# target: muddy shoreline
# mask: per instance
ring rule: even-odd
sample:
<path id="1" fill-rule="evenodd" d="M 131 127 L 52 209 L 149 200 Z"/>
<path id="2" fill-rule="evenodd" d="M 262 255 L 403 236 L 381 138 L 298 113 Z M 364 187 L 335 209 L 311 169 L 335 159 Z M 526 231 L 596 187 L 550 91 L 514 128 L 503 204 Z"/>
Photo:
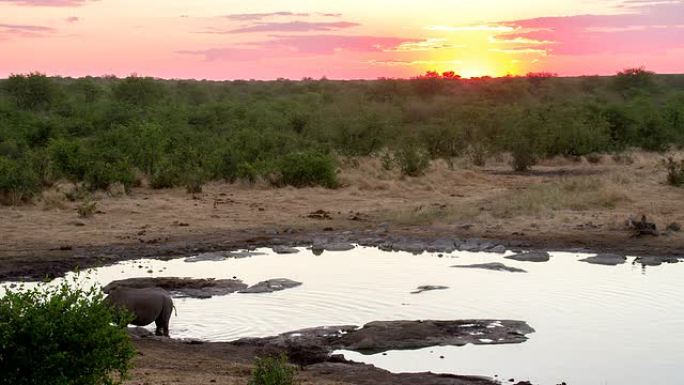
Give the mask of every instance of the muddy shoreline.
<path id="1" fill-rule="evenodd" d="M 322 230 L 303 230 L 264 228 L 224 231 L 148 240 L 143 242 L 113 243 L 109 245 L 72 245 L 36 244 L 20 249 L 0 250 L 0 281 L 21 280 L 31 281 L 55 278 L 75 269 L 84 269 L 112 264 L 121 261 L 144 258 L 153 258 L 165 260 L 215 251 L 237 250 L 276 246 L 299 247 L 313 247 L 315 251 L 334 250 L 348 244 L 378 247 L 385 250 L 399 250 L 418 253 L 425 251 L 448 252 L 452 241 L 456 244 L 453 250 L 500 252 L 502 246 L 509 250 L 560 251 L 606 253 L 635 256 L 664 257 L 684 257 L 684 247 L 676 242 L 670 244 L 666 241 L 654 242 L 653 238 L 633 237 L 629 232 L 611 233 L 588 233 L 584 236 L 556 234 L 530 234 L 506 236 L 502 234 L 475 234 L 428 226 L 391 228 L 385 224 L 375 228 L 326 231 Z"/>
<path id="2" fill-rule="evenodd" d="M 230 342 L 206 342 L 194 340 L 178 340 L 152 336 L 150 332 L 140 328 L 130 329 L 132 338 L 139 352 L 134 377 L 143 377 L 149 374 L 150 365 L 159 366 L 159 359 L 151 360 L 144 357 L 173 352 L 174 357 L 183 357 L 177 363 L 165 365 L 165 370 L 172 373 L 188 371 L 180 367 L 183 362 L 197 362 L 191 372 L 206 371 L 205 365 L 210 367 L 209 372 L 216 371 L 216 367 L 207 358 L 216 358 L 224 364 L 228 362 L 232 365 L 250 365 L 255 357 L 274 356 L 287 354 L 291 362 L 299 367 L 299 378 L 304 383 L 327 384 L 356 384 L 395 385 L 399 384 L 462 385 L 493 385 L 498 383 L 487 377 L 429 373 L 392 373 L 367 364 L 353 362 L 340 355 L 332 354 L 334 349 L 348 349 L 358 351 L 371 349 L 380 352 L 397 349 L 408 349 L 437 345 L 463 345 L 467 343 L 479 344 L 482 336 L 492 338 L 495 344 L 523 343 L 528 338 L 524 335 L 535 332 L 525 322 L 505 320 L 461 320 L 457 321 L 403 321 L 373 322 L 360 327 L 351 325 L 310 328 L 265 338 L 248 338 Z M 211 382 L 218 382 L 214 377 Z M 244 371 L 243 376 L 249 373 Z"/>

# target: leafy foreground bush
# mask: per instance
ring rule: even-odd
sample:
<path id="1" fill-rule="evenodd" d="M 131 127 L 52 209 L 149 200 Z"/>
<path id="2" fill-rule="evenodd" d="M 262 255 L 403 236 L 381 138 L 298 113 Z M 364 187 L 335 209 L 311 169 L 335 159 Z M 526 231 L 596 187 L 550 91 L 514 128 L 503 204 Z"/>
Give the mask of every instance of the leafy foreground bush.
<path id="1" fill-rule="evenodd" d="M 27 291 L 9 289 L 4 297 L 0 298 L 0 385 L 110 385 L 121 384 L 126 375 L 135 352 L 124 328 L 129 320 L 128 315 L 116 314 L 103 302 L 103 295 L 96 287 L 86 290 L 66 282 L 56 287 L 43 286 Z"/>
<path id="2" fill-rule="evenodd" d="M 251 385 L 292 385 L 297 383 L 295 379 L 296 369 L 292 366 L 288 364 L 286 355 L 282 355 L 278 358 L 272 357 L 258 358 L 255 362 L 255 366 L 252 373 L 252 376 L 248 384 Z"/>
<path id="3" fill-rule="evenodd" d="M 666 162 L 667 171 L 668 173 L 667 180 L 668 184 L 675 186 L 684 186 L 684 160 L 676 161 L 673 157 L 669 157 Z"/>

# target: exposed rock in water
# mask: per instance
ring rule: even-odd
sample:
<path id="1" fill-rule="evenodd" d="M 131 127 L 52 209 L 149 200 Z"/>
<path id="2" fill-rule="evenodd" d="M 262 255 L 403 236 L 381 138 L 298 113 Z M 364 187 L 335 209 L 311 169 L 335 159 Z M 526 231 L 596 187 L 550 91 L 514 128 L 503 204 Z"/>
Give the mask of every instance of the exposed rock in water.
<path id="1" fill-rule="evenodd" d="M 239 293 L 249 294 L 258 293 L 270 293 L 284 290 L 300 286 L 303 283 L 283 278 L 279 278 L 277 279 L 272 279 L 260 282 L 247 288 L 240 290 Z"/>
<path id="2" fill-rule="evenodd" d="M 362 328 L 346 334 L 335 343 L 340 348 L 357 351 L 372 352 L 382 352 L 390 350 L 415 349 L 433 346 L 461 346 L 469 343 L 478 345 L 487 344 L 496 344 L 519 343 L 527 340 L 526 335 L 535 331 L 523 321 L 471 320 L 461 320 L 459 321 L 406 321 L 372 322 Z"/>
<path id="3" fill-rule="evenodd" d="M 276 254 L 292 254 L 299 253 L 298 249 L 292 247 L 284 246 L 278 245 L 280 246 L 273 246 L 272 249 Z"/>
<path id="4" fill-rule="evenodd" d="M 623 264 L 625 263 L 627 259 L 625 256 L 614 254 L 599 254 L 599 255 L 588 257 L 580 260 L 580 261 L 589 263 L 593 264 L 606 265 L 613 266 Z"/>
<path id="5" fill-rule="evenodd" d="M 502 245 L 498 245 L 488 250 L 486 250 L 494 253 L 503 254 L 506 252 L 506 247 Z"/>
<path id="6" fill-rule="evenodd" d="M 312 243 L 311 249 L 314 255 L 321 255 L 325 251 L 339 252 L 340 251 L 347 251 L 351 250 L 355 248 L 354 244 L 338 241 L 329 241 L 326 239 L 314 239 Z"/>
<path id="7" fill-rule="evenodd" d="M 495 320 L 460 320 L 458 321 L 384 321 L 372 322 L 361 328 L 351 325 L 325 327 L 305 329 L 282 334 L 274 337 L 241 339 L 233 343 L 240 345 L 251 345 L 260 347 L 267 351 L 271 349 L 278 350 L 295 351 L 299 357 L 298 361 L 304 361 L 308 364 L 325 361 L 331 352 L 338 349 L 352 350 L 367 353 L 379 353 L 391 350 L 416 349 L 433 346 L 461 346 L 469 343 L 476 344 L 499 344 L 520 343 L 527 340 L 526 335 L 535 331 L 523 321 Z"/>
<path id="8" fill-rule="evenodd" d="M 252 257 L 252 256 L 265 255 L 265 253 L 249 251 L 220 251 L 216 252 L 209 252 L 190 257 L 184 259 L 184 262 L 189 263 L 201 262 L 208 261 L 223 261 L 229 259 L 236 259 Z"/>
<path id="9" fill-rule="evenodd" d="M 425 286 L 420 286 L 414 291 L 410 293 L 413 294 L 419 294 L 426 291 L 443 290 L 449 289 L 450 288 L 446 286 L 434 285 L 423 285 Z"/>
<path id="10" fill-rule="evenodd" d="M 642 256 L 635 259 L 634 263 L 642 264 L 642 266 L 658 266 L 664 263 L 676 263 L 680 262 L 680 258 L 672 256 Z"/>
<path id="11" fill-rule="evenodd" d="M 169 277 L 161 277 L 157 278 L 145 277 L 143 278 L 132 278 L 121 280 L 111 282 L 103 288 L 104 293 L 109 293 L 113 288 L 118 287 L 144 288 L 151 287 L 159 287 L 168 291 L 173 297 L 188 297 L 205 299 L 214 296 L 218 296 L 230 294 L 249 287 L 240 280 L 234 279 L 200 279 Z"/>
<path id="12" fill-rule="evenodd" d="M 455 265 L 450 267 L 457 268 L 482 269 L 497 271 L 510 272 L 526 273 L 526 270 L 507 266 L 501 263 L 495 262 L 493 263 L 474 264 L 468 265 Z"/>
<path id="13" fill-rule="evenodd" d="M 516 254 L 509 256 L 503 258 L 519 261 L 532 262 L 548 262 L 550 259 L 550 255 L 548 252 L 538 251 L 531 251 L 529 252 L 525 252 Z"/>

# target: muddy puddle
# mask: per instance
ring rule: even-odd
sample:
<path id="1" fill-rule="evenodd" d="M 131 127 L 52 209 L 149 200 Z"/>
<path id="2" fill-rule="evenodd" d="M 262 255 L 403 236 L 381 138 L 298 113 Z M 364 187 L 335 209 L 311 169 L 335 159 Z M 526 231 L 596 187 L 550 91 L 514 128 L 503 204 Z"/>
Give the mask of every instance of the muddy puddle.
<path id="1" fill-rule="evenodd" d="M 175 298 L 178 316 L 171 319 L 171 335 L 217 341 L 229 341 L 244 337 L 263 337 L 303 328 L 327 325 L 358 325 L 377 320 L 420 320 L 498 319 L 523 320 L 536 330 L 525 343 L 505 345 L 468 345 L 461 347 L 435 347 L 370 355 L 342 351 L 348 359 L 369 363 L 394 372 L 431 372 L 495 377 L 506 383 L 510 379 L 529 380 L 536 384 L 655 384 L 684 384 L 684 372 L 680 368 L 684 358 L 684 263 L 644 268 L 632 263 L 633 258 L 618 266 L 596 265 L 578 261 L 589 256 L 571 253 L 551 253 L 550 261 L 537 263 L 505 259 L 502 254 L 456 252 L 439 257 L 436 252 L 417 255 L 359 247 L 349 251 L 324 253 L 318 256 L 305 249 L 295 254 L 279 255 L 268 249 L 257 250 L 260 254 L 247 257 L 189 263 L 182 259 L 167 261 L 147 260 L 131 261 L 93 270 L 88 279 L 104 285 L 115 280 L 137 277 L 237 278 L 250 285 L 267 279 L 284 278 L 302 282 L 301 286 L 273 293 L 233 294 L 205 299 Z M 501 263 L 508 269 L 455 268 L 450 266 Z M 413 294 L 422 285 L 429 290 Z"/>

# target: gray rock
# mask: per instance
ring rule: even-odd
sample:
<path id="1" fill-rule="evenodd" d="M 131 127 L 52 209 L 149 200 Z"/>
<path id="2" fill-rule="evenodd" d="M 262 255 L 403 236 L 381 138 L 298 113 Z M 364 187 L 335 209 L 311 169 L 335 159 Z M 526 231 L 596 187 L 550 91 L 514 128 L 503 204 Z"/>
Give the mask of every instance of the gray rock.
<path id="1" fill-rule="evenodd" d="M 203 299 L 229 294 L 248 288 L 241 280 L 233 279 L 200 279 L 169 277 L 157 277 L 159 278 L 146 277 L 142 278 L 132 278 L 121 280 L 111 282 L 103 288 L 103 293 L 109 293 L 114 287 L 127 287 L 138 288 L 159 287 L 165 289 L 174 297 L 189 297 Z"/>
<path id="2" fill-rule="evenodd" d="M 480 269 L 507 272 L 511 272 L 526 273 L 526 270 L 507 266 L 501 263 L 495 262 L 493 263 L 489 263 L 466 265 L 455 265 L 450 267 L 457 268 Z"/>
<path id="3" fill-rule="evenodd" d="M 422 254 L 427 248 L 425 243 L 418 241 L 414 241 L 402 239 L 398 241 L 392 242 L 390 247 L 392 251 L 398 251 L 411 253 L 417 255 Z"/>
<path id="4" fill-rule="evenodd" d="M 437 252 L 446 253 L 450 253 L 456 250 L 456 248 L 453 240 L 449 239 L 439 239 L 427 245 L 426 250 L 427 252 L 431 252 L 433 253 Z"/>
<path id="5" fill-rule="evenodd" d="M 524 252 L 504 257 L 504 258 L 518 261 L 533 262 L 548 262 L 550 259 L 550 255 L 548 252 L 536 251 L 532 251 L 530 252 Z"/>
<path id="6" fill-rule="evenodd" d="M 286 246 L 278 245 L 280 246 L 276 246 L 272 247 L 273 252 L 277 254 L 294 254 L 299 253 L 299 250 L 295 248 Z"/>
<path id="7" fill-rule="evenodd" d="M 216 252 L 212 252 L 202 253 L 195 256 L 189 257 L 184 259 L 184 262 L 189 263 L 201 262 L 208 261 L 223 261 L 229 259 L 236 259 L 252 257 L 252 256 L 265 255 L 265 253 L 250 251 L 220 251 Z"/>
<path id="8" fill-rule="evenodd" d="M 520 343 L 529 339 L 525 336 L 535 331 L 523 321 L 501 320 L 473 320 L 439 321 L 426 320 L 424 321 L 378 321 L 369 323 L 361 328 L 351 325 L 305 329 L 265 338 L 247 338 L 232 342 L 237 345 L 251 345 L 265 348 L 279 348 L 295 352 L 302 357 L 298 361 L 304 361 L 308 364 L 324 361 L 332 351 L 340 349 L 359 351 L 365 353 L 379 353 L 391 350 L 416 349 L 434 346 L 461 346 L 469 343 L 478 345 Z"/>
<path id="9" fill-rule="evenodd" d="M 496 344 L 519 343 L 527 340 L 526 335 L 535 331 L 523 321 L 471 320 L 449 321 L 427 321 L 404 321 L 372 322 L 357 330 L 347 333 L 334 343 L 335 347 L 349 350 L 378 353 L 390 350 L 417 349 L 433 346 L 461 346 L 469 343 L 478 345 L 487 344 Z"/>
<path id="10" fill-rule="evenodd" d="M 672 222 L 667 226 L 667 230 L 674 232 L 678 232 L 681 231 L 681 225 L 677 222 Z"/>
<path id="11" fill-rule="evenodd" d="M 663 257 L 661 256 L 642 256 L 635 259 L 634 263 L 638 263 L 644 266 L 658 266 L 664 263 L 676 263 L 680 262 L 680 257 L 668 256 Z"/>
<path id="12" fill-rule="evenodd" d="M 505 246 L 503 245 L 497 245 L 487 250 L 489 252 L 501 254 L 504 254 L 507 250 Z"/>
<path id="13" fill-rule="evenodd" d="M 272 279 L 260 282 L 245 289 L 240 290 L 239 293 L 245 294 L 266 293 L 270 293 L 284 290 L 300 286 L 303 283 L 283 278 L 279 278 L 277 279 Z"/>
<path id="14" fill-rule="evenodd" d="M 614 254 L 606 253 L 608 254 L 600 254 L 582 259 L 580 261 L 588 263 L 595 264 L 613 266 L 619 265 L 625 263 L 627 259 L 625 256 Z"/>
<path id="15" fill-rule="evenodd" d="M 335 242 L 331 243 L 326 243 L 322 246 L 325 251 L 347 251 L 351 250 L 355 248 L 355 245 L 348 243 L 338 242 Z"/>
<path id="16" fill-rule="evenodd" d="M 445 290 L 450 288 L 446 286 L 434 285 L 422 285 L 424 286 L 419 286 L 416 290 L 411 292 L 411 294 L 419 294 L 423 292 L 429 291 L 440 290 Z"/>

